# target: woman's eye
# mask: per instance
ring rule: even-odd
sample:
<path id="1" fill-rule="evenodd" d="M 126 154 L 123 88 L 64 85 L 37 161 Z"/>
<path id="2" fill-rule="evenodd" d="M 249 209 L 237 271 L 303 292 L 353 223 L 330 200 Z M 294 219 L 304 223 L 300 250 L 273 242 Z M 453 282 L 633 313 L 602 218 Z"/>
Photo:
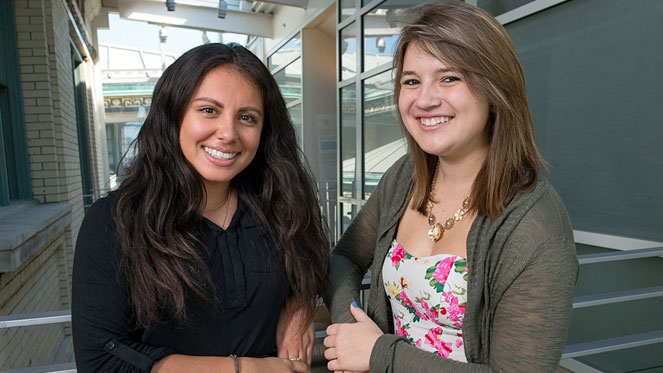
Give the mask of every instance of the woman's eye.
<path id="1" fill-rule="evenodd" d="M 441 80 L 445 83 L 450 83 L 462 80 L 458 77 L 452 76 L 447 76 L 449 77 L 445 77 Z"/>
<path id="2" fill-rule="evenodd" d="M 415 79 L 408 79 L 403 82 L 402 85 L 415 85 L 419 83 L 419 81 Z"/>
<path id="3" fill-rule="evenodd" d="M 205 114 L 216 114 L 216 110 L 214 108 L 208 107 L 203 107 L 203 108 L 199 110 Z"/>
<path id="4" fill-rule="evenodd" d="M 253 123 L 257 122 L 256 121 L 255 117 L 249 114 L 243 114 L 238 118 L 243 121 Z"/>

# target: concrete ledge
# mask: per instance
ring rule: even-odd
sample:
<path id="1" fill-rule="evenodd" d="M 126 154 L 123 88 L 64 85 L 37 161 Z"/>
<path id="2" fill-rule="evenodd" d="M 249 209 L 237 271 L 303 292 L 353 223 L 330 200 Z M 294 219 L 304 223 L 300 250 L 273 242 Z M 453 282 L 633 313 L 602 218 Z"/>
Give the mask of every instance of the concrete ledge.
<path id="1" fill-rule="evenodd" d="M 0 273 L 13 271 L 17 268 L 61 232 L 71 223 L 71 217 L 72 205 L 68 203 L 40 204 L 33 201 L 18 201 L 12 203 L 8 206 L 0 208 Z"/>

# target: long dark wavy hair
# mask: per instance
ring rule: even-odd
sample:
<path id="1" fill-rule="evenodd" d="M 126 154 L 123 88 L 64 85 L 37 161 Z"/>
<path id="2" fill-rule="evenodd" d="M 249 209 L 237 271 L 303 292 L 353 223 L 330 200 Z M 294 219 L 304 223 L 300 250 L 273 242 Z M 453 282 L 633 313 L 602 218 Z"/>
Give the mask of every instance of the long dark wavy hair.
<path id="1" fill-rule="evenodd" d="M 206 194 L 202 178 L 183 155 L 179 139 L 180 127 L 185 111 L 196 88 L 210 71 L 221 66 L 233 68 L 255 84 L 261 92 L 265 115 L 258 150 L 252 162 L 231 181 L 231 186 L 264 228 L 284 260 L 290 293 L 304 310 L 308 322 L 312 318 L 314 299 L 326 292 L 328 274 L 329 246 L 326 226 L 321 215 L 312 176 L 303 163 L 294 128 L 275 80 L 260 60 L 244 47 L 236 44 L 206 44 L 188 51 L 167 68 L 155 87 L 151 108 L 135 143 L 136 156 L 127 170 L 126 178 L 113 194 L 116 199 L 113 212 L 113 220 L 121 255 L 120 267 L 127 277 L 130 302 L 134 311 L 137 327 L 145 327 L 160 319 L 164 311 L 180 320 L 186 316 L 185 302 L 186 294 L 196 295 L 213 303 L 218 301 L 213 295 L 213 287 L 207 266 L 196 248 L 199 244 L 196 235 L 201 223 Z"/>

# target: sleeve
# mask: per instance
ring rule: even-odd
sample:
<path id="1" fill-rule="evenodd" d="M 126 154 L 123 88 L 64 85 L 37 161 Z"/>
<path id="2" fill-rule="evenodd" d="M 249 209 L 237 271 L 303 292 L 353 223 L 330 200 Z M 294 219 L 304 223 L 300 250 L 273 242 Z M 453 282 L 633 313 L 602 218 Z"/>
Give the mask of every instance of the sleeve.
<path id="1" fill-rule="evenodd" d="M 330 261 L 330 283 L 328 289 L 328 298 L 327 302 L 333 323 L 350 323 L 355 321 L 349 310 L 349 306 L 353 301 L 359 304 L 360 300 L 359 294 L 362 280 L 372 262 L 376 243 L 377 229 L 379 223 L 378 200 L 378 193 L 373 193 L 346 230 L 331 254 Z"/>
<path id="2" fill-rule="evenodd" d="M 573 296 L 578 267 L 574 244 L 564 237 L 546 241 L 533 251 L 535 255 L 527 260 L 523 269 L 506 289 L 496 307 L 489 334 L 489 361 L 485 364 L 464 363 L 443 358 L 419 349 L 398 336 L 390 335 L 382 335 L 377 341 L 370 358 L 370 367 L 372 372 L 386 372 L 393 373 L 418 371 L 435 372 L 553 372 L 557 369 L 565 342 L 571 315 Z"/>
<path id="3" fill-rule="evenodd" d="M 123 280 L 118 274 L 116 257 L 112 252 L 114 244 L 109 200 L 105 199 L 99 201 L 92 206 L 84 219 L 78 235 L 74 260 L 72 288 L 72 327 L 76 364 L 79 372 L 149 372 L 154 362 L 174 352 L 166 348 L 147 345 L 137 342 L 137 332 L 132 323 L 132 314 Z"/>

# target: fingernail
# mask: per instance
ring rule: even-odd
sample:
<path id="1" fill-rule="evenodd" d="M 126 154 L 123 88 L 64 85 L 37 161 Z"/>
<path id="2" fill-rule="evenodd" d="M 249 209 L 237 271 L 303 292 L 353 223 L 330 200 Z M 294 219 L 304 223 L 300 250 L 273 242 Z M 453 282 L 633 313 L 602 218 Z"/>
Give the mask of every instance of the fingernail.
<path id="1" fill-rule="evenodd" d="M 353 300 L 352 305 L 353 307 L 358 308 L 358 306 L 355 300 L 354 302 Z"/>

